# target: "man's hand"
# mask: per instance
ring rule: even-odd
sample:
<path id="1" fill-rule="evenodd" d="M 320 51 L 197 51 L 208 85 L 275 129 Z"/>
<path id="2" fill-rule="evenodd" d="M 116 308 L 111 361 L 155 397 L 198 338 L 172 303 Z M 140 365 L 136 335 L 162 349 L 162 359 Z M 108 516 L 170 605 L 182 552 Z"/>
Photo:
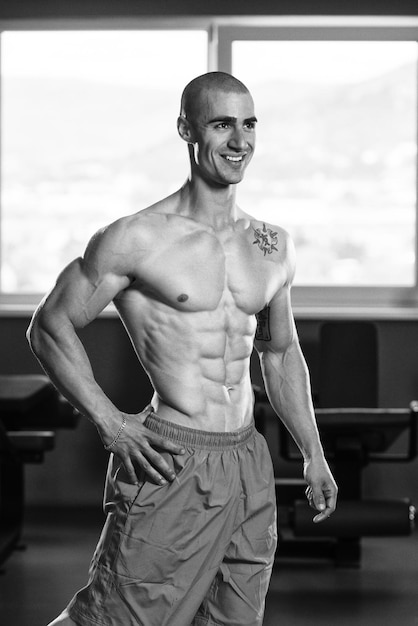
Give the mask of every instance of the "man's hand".
<path id="1" fill-rule="evenodd" d="M 319 457 L 305 462 L 304 467 L 304 477 L 308 485 L 305 492 L 309 503 L 311 507 L 321 512 L 313 518 L 313 523 L 318 523 L 328 518 L 334 511 L 336 507 L 337 495 L 338 489 L 327 463 L 323 457 Z"/>
<path id="2" fill-rule="evenodd" d="M 149 407 L 140 413 L 135 415 L 120 413 L 118 417 L 120 425 L 125 417 L 127 422 L 114 444 L 109 449 L 122 460 L 131 483 L 136 484 L 138 479 L 135 467 L 142 469 L 155 484 L 164 484 L 175 479 L 175 474 L 163 457 L 158 453 L 156 449 L 174 454 L 184 454 L 185 450 L 179 445 L 147 429 L 143 424 L 150 412 Z M 109 434 L 106 439 L 110 439 Z"/>

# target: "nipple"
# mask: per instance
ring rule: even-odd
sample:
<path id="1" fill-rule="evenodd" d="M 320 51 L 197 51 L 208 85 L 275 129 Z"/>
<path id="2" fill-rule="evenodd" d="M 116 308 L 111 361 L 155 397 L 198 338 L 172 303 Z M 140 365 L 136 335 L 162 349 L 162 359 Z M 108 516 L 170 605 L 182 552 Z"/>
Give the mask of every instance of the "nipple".
<path id="1" fill-rule="evenodd" d="M 178 296 L 177 301 L 182 303 L 187 301 L 189 297 L 188 295 L 183 293 Z"/>

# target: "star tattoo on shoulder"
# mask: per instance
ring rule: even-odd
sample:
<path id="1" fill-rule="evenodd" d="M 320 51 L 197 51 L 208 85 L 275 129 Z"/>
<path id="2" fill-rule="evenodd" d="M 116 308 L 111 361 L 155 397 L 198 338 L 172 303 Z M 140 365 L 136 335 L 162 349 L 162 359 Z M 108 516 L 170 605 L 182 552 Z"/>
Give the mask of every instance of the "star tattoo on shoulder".
<path id="1" fill-rule="evenodd" d="M 273 251 L 278 251 L 278 248 L 276 246 L 278 243 L 278 233 L 273 231 L 269 228 L 266 227 L 265 223 L 263 223 L 263 228 L 252 229 L 254 230 L 255 241 L 253 241 L 253 244 L 258 244 L 258 247 L 263 251 L 264 255 L 273 253 Z"/>

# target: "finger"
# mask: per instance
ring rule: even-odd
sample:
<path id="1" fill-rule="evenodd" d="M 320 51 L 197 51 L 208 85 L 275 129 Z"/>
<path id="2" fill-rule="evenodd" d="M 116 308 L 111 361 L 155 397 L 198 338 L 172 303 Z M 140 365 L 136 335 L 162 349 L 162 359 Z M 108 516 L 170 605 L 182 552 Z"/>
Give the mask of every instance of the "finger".
<path id="1" fill-rule="evenodd" d="M 325 509 L 325 510 L 314 517 L 313 520 L 314 523 L 319 523 L 324 521 L 329 518 L 330 514 L 331 516 L 331 512 L 329 509 Z"/>
<path id="2" fill-rule="evenodd" d="M 324 510 L 314 517 L 313 520 L 314 523 L 318 523 L 323 521 L 329 518 L 332 513 L 334 512 L 336 506 L 332 507 L 326 506 Z"/>
<path id="3" fill-rule="evenodd" d="M 150 430 L 145 426 L 146 436 L 149 442 L 152 442 L 152 445 L 156 446 L 171 453 L 176 454 L 184 454 L 185 450 L 183 446 L 174 442 L 167 438 L 159 435 Z M 151 405 L 149 405 L 143 412 L 139 414 L 142 425 L 150 414 L 155 414 Z"/>
<path id="4" fill-rule="evenodd" d="M 129 457 L 127 457 L 123 459 L 123 463 L 128 476 L 129 482 L 132 484 L 138 484 L 138 478 L 134 467 Z"/>
<path id="5" fill-rule="evenodd" d="M 313 493 L 311 487 L 307 487 L 305 491 L 305 494 L 308 501 L 309 506 L 313 507 L 311 508 L 316 508 L 314 503 L 313 500 Z"/>
<path id="6" fill-rule="evenodd" d="M 321 522 L 325 520 L 335 511 L 337 494 L 335 490 L 331 489 L 325 492 L 325 496 L 322 497 L 326 503 L 324 506 L 325 508 L 316 516 L 312 519 L 316 523 Z M 322 510 L 321 509 L 317 507 L 318 510 Z"/>
<path id="7" fill-rule="evenodd" d="M 162 485 L 167 483 L 166 479 L 142 454 L 138 453 L 135 458 L 136 463 L 145 473 L 151 480 L 153 483 Z"/>
<path id="8" fill-rule="evenodd" d="M 335 489 L 330 489 L 329 491 L 325 493 L 326 503 L 326 507 L 329 511 L 331 515 L 334 511 L 335 511 L 337 502 L 337 490 Z"/>
<path id="9" fill-rule="evenodd" d="M 148 449 L 142 451 L 142 452 L 155 469 L 160 472 L 160 474 L 168 480 L 171 481 L 175 480 L 176 475 L 174 471 L 163 457 L 156 451 L 152 448 L 148 446 Z"/>
<path id="10" fill-rule="evenodd" d="M 171 453 L 181 455 L 185 453 L 184 447 L 168 439 L 155 434 L 150 431 L 150 435 L 147 436 L 148 441 L 154 446 Z"/>
<path id="11" fill-rule="evenodd" d="M 314 490 L 313 488 L 312 492 L 311 505 L 319 511 L 323 512 L 326 508 L 326 503 L 325 498 L 322 491 Z"/>

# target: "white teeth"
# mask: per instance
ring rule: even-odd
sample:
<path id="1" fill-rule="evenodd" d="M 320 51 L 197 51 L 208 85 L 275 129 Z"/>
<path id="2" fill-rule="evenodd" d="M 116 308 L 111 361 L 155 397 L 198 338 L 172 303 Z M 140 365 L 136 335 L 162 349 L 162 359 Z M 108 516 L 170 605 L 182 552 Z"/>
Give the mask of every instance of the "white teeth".
<path id="1" fill-rule="evenodd" d="M 242 161 L 243 156 L 232 157 L 234 156 L 228 156 L 227 154 L 226 159 L 230 161 L 237 162 Z"/>

